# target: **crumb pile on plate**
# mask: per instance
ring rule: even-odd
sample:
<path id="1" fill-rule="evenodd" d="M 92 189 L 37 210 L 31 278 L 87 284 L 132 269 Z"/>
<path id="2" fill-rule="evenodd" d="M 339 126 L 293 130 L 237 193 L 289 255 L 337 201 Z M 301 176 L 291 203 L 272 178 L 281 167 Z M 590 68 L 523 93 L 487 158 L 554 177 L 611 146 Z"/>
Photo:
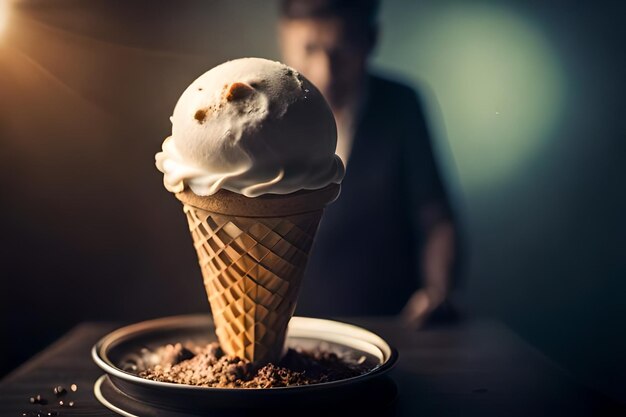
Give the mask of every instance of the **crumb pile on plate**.
<path id="1" fill-rule="evenodd" d="M 234 388 L 269 388 L 322 383 L 358 376 L 368 370 L 364 363 L 365 358 L 355 361 L 350 361 L 332 352 L 319 349 L 313 350 L 289 349 L 277 364 L 270 363 L 259 368 L 255 368 L 252 363 L 236 357 L 229 357 L 222 352 L 217 341 L 203 346 L 199 346 L 188 344 L 184 346 L 180 343 L 162 346 L 153 353 L 155 358 L 154 365 L 138 373 L 140 377 L 151 380 L 209 387 Z"/>

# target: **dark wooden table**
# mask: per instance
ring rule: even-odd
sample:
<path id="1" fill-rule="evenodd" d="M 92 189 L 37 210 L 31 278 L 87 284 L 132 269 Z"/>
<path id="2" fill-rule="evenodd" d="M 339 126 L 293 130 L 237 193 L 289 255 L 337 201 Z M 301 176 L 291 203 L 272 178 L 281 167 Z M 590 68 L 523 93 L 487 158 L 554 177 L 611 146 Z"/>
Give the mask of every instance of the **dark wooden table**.
<path id="1" fill-rule="evenodd" d="M 398 416 L 591 416 L 626 415 L 626 408 L 616 402 L 576 381 L 502 325 L 488 321 L 476 321 L 410 332 L 389 319 L 346 319 L 378 333 L 400 350 L 400 361 L 390 375 L 399 388 L 395 408 Z M 41 409 L 59 411 L 59 416 L 115 416 L 98 402 L 92 392 L 94 381 L 103 373 L 92 363 L 89 350 L 99 338 L 120 325 L 113 323 L 84 323 L 76 327 L 52 345 L 0 381 L 0 416 L 21 416 L 24 412 Z M 57 383 L 67 387 L 74 383 L 78 385 L 78 391 L 69 393 L 63 400 L 74 400 L 74 408 L 58 407 L 52 389 Z M 29 405 L 29 397 L 39 393 L 53 403 L 43 406 Z"/>

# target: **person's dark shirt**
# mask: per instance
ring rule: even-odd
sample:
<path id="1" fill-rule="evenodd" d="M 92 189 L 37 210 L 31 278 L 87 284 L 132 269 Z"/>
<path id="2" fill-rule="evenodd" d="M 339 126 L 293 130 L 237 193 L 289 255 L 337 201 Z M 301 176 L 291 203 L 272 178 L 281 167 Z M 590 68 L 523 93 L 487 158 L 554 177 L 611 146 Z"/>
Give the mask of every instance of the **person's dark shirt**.
<path id="1" fill-rule="evenodd" d="M 434 158 L 422 108 L 415 91 L 408 86 L 375 76 L 370 76 L 368 95 L 357 127 L 340 197 L 326 209 L 316 238 L 302 286 L 296 313 L 300 315 L 330 316 L 345 315 L 382 315 L 397 314 L 420 284 L 419 246 L 422 238 L 418 220 L 420 208 L 430 203 L 437 203 L 447 208 L 448 204 Z"/>

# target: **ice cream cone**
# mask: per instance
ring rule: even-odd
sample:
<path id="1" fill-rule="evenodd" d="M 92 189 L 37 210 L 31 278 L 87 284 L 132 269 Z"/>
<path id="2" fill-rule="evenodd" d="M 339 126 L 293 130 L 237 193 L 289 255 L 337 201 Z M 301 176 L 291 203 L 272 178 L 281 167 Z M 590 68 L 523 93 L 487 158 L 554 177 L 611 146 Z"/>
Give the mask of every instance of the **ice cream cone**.
<path id="1" fill-rule="evenodd" d="M 177 194 L 177 198 L 182 202 L 197 253 L 220 344 L 225 353 L 259 364 L 280 360 L 288 323 L 295 309 L 301 281 L 324 207 L 337 198 L 340 188 L 336 183 L 314 191 L 302 191 L 286 195 L 268 195 L 252 198 L 224 190 L 207 197 L 199 197 L 189 190 Z"/>

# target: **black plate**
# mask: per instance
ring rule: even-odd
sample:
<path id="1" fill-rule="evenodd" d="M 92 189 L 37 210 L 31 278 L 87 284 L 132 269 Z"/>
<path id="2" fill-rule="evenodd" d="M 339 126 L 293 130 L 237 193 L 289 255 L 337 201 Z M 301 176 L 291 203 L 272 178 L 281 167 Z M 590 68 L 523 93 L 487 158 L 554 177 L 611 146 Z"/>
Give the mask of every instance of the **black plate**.
<path id="1" fill-rule="evenodd" d="M 145 365 L 140 358 L 146 355 L 138 355 L 144 347 L 150 350 L 168 343 L 191 341 L 195 343 L 206 343 L 215 340 L 213 323 L 209 315 L 191 315 L 164 318 L 138 323 L 114 331 L 100 340 L 92 349 L 92 358 L 108 375 L 111 386 L 132 400 L 158 409 L 193 412 L 205 410 L 258 408 L 294 405 L 299 406 L 314 399 L 316 406 L 335 406 L 368 402 L 387 403 L 392 389 L 378 387 L 380 377 L 390 370 L 397 360 L 397 352 L 376 334 L 356 326 L 329 320 L 295 317 L 290 322 L 286 346 L 309 348 L 321 345 L 325 348 L 355 358 L 364 358 L 364 364 L 369 365 L 369 371 L 356 377 L 326 383 L 265 389 L 235 388 L 212 388 L 147 380 L 137 376 L 138 369 Z M 371 389 L 384 395 L 371 395 Z"/>

